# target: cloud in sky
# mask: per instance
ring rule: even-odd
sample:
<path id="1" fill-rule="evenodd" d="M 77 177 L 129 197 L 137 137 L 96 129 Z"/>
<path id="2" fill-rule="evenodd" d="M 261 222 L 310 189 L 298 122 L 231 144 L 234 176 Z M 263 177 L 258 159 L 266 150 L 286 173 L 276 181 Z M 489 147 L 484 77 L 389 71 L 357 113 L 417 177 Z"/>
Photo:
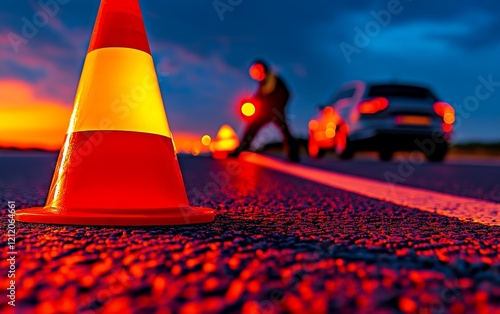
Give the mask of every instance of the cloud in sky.
<path id="1" fill-rule="evenodd" d="M 339 46 L 341 42 L 352 43 L 355 35 L 354 27 L 362 29 L 373 19 L 372 11 L 386 10 L 390 1 L 367 1 L 362 4 L 357 2 L 320 0 L 309 3 L 295 0 L 285 2 L 256 0 L 252 1 L 243 0 L 233 11 L 225 13 L 223 23 L 210 1 L 197 0 L 193 1 L 141 1 L 142 7 L 167 111 L 173 132 L 196 134 L 215 133 L 220 125 L 228 123 L 241 130 L 242 124 L 234 110 L 238 97 L 252 93 L 256 85 L 247 77 L 247 66 L 256 57 L 268 58 L 294 91 L 289 110 L 293 131 L 304 137 L 308 119 L 314 115 L 316 104 L 326 101 L 341 83 L 353 79 L 363 79 L 373 81 L 393 79 L 421 83 L 432 87 L 442 99 L 453 104 L 459 104 L 474 91 L 478 76 L 491 74 L 500 82 L 500 35 L 497 31 L 500 18 L 500 4 L 484 0 L 469 3 L 401 0 L 402 12 L 392 16 L 389 24 L 380 31 L 360 53 L 352 56 L 352 63 L 347 63 Z M 62 106 L 71 107 L 97 10 L 100 1 L 72 1 L 60 6 L 58 13 L 25 44 L 21 44 L 16 54 L 7 37 L 10 32 L 22 33 L 23 17 L 30 19 L 42 9 L 37 1 L 28 1 L 29 6 L 16 0 L 6 0 L 0 16 L 0 79 L 21 81 L 31 86 L 35 99 L 52 99 Z M 500 129 L 493 127 L 500 116 L 500 90 L 481 103 L 457 131 L 456 140 L 500 140 Z"/>

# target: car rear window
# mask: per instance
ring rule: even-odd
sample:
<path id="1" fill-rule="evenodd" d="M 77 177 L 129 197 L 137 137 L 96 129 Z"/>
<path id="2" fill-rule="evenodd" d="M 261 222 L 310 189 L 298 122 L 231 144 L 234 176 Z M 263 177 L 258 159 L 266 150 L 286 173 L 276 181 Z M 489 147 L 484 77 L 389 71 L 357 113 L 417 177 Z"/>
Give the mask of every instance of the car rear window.
<path id="1" fill-rule="evenodd" d="M 400 97 L 418 99 L 422 99 L 435 98 L 433 94 L 426 88 L 415 86 L 391 85 L 375 85 L 370 87 L 368 94 L 368 97 Z"/>

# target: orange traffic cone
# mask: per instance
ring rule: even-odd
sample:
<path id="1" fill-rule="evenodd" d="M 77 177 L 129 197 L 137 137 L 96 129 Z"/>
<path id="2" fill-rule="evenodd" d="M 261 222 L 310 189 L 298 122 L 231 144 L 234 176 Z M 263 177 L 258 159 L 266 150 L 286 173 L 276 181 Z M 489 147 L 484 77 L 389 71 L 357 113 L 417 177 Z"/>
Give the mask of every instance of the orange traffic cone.
<path id="1" fill-rule="evenodd" d="M 215 159 L 224 159 L 228 157 L 228 154 L 234 152 L 239 146 L 240 142 L 236 133 L 232 127 L 228 125 L 223 125 L 219 130 L 217 134 L 216 139 L 210 144 L 210 148 L 212 153 L 212 157 Z"/>
<path id="2" fill-rule="evenodd" d="M 25 209 L 16 212 L 17 221 L 55 224 L 129 226 L 164 225 L 181 225 L 213 222 L 215 213 L 211 209 L 190 207 L 188 201 L 171 134 L 168 124 L 139 5 L 138 0 L 102 0 L 76 95 L 74 108 L 65 141 L 60 153 L 45 207 Z"/>

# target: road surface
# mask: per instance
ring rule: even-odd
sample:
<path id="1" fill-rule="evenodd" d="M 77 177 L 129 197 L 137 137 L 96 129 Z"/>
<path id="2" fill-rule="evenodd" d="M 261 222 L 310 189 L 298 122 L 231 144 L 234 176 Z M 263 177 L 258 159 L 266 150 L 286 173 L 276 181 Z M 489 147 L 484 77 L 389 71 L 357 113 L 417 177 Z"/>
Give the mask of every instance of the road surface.
<path id="1" fill-rule="evenodd" d="M 398 204 L 397 199 L 387 199 L 393 194 L 368 196 L 372 187 L 383 189 L 385 171 L 398 171 L 398 164 L 358 161 L 335 164 L 305 160 L 310 168 L 288 164 L 276 159 L 245 154 L 237 161 L 217 161 L 204 157 L 179 156 L 191 204 L 216 208 L 217 215 L 214 224 L 195 226 L 159 228 L 106 228 L 17 224 L 16 291 L 16 313 L 50 313 L 56 310 L 69 313 L 247 313 L 500 313 L 500 224 L 494 211 L 499 204 L 498 167 L 423 164 L 402 182 L 403 193 L 430 193 L 437 198 L 428 197 L 411 207 Z M 34 157 L 0 156 L 0 194 L 3 216 L 8 201 L 16 201 L 17 209 L 43 205 L 50 182 L 56 155 L 39 154 Z M 466 199 L 488 207 L 493 218 L 486 219 L 475 206 L 470 207 L 472 217 L 461 217 L 461 211 L 456 208 L 428 211 L 439 198 L 451 199 L 444 206 Z M 311 172 L 320 177 L 359 182 L 346 190 L 315 178 L 305 179 Z M 2 286 L 7 286 L 8 261 L 1 259 Z M 3 292 L 0 311 L 11 310 Z"/>

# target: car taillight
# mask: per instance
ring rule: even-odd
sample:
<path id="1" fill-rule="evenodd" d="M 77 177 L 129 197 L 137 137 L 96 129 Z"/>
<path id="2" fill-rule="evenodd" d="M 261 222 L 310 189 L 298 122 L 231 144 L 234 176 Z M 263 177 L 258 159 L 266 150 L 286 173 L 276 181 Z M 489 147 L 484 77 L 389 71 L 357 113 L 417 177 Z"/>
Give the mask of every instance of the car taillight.
<path id="1" fill-rule="evenodd" d="M 434 110 L 437 114 L 443 118 L 443 123 L 452 125 L 455 121 L 455 112 L 453 107 L 447 103 L 445 102 L 436 102 L 434 105 Z"/>
<path id="2" fill-rule="evenodd" d="M 358 108 L 360 113 L 363 114 L 374 114 L 381 111 L 386 109 L 388 107 L 389 103 L 388 99 L 384 97 L 379 97 L 370 100 L 364 101 L 360 103 Z"/>
<path id="3" fill-rule="evenodd" d="M 319 122 L 318 121 L 313 119 L 313 120 L 310 121 L 308 125 L 310 130 L 314 131 L 317 130 L 319 126 Z"/>

